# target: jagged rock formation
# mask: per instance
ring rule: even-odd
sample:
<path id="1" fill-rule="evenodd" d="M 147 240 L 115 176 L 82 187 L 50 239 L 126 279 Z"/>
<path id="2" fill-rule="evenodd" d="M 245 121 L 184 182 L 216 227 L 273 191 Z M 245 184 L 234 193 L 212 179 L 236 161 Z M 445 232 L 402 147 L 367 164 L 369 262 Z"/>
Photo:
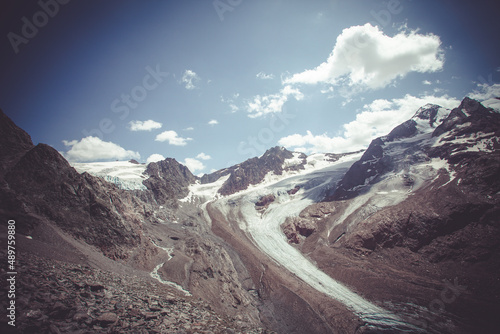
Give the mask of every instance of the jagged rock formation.
<path id="1" fill-rule="evenodd" d="M 166 204 L 172 206 L 177 206 L 177 199 L 184 197 L 188 194 L 188 186 L 196 180 L 196 177 L 191 173 L 187 167 L 180 164 L 174 159 L 168 158 L 165 160 L 148 164 L 145 174 L 150 176 L 143 183 L 148 189 L 152 191 L 157 202 L 160 205 Z"/>

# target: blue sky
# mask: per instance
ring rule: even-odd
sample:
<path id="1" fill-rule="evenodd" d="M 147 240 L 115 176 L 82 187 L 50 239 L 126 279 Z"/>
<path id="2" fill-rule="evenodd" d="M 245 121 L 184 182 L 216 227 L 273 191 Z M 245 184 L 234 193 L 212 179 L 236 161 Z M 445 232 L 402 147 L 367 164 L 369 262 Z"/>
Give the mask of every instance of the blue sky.
<path id="1" fill-rule="evenodd" d="M 389 0 L 385 1 L 287 0 L 108 1 L 43 0 L 39 1 L 3 1 L 1 5 L 0 108 L 31 135 L 35 143 L 42 142 L 51 145 L 73 161 L 127 160 L 131 158 L 144 162 L 170 156 L 185 164 L 196 174 L 208 173 L 259 155 L 272 146 L 281 145 L 308 153 L 319 151 L 342 152 L 364 148 L 373 137 L 385 134 L 396 125 L 407 119 L 421 106 L 429 102 L 453 108 L 466 95 L 485 98 L 500 91 L 500 47 L 498 41 L 499 24 L 491 2 Z"/>

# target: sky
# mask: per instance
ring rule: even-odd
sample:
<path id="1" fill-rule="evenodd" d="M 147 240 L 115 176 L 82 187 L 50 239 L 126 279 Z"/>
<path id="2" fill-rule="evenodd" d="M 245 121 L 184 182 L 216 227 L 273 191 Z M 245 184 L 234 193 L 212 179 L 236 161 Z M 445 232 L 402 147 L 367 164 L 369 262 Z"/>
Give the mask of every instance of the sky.
<path id="1" fill-rule="evenodd" d="M 457 107 L 465 95 L 480 99 L 500 96 L 500 24 L 492 1 L 412 0 L 221 0 L 149 1 L 117 0 L 99 1 L 55 0 L 23 1 L 5 0 L 0 4 L 0 108 L 18 125 L 31 135 L 34 143 L 46 143 L 58 150 L 71 162 L 107 161 L 135 159 L 145 163 L 171 157 L 186 165 L 196 175 L 212 172 L 262 154 L 269 148 L 278 145 L 308 154 L 316 152 L 342 153 L 366 148 L 372 139 L 388 133 L 392 128 L 408 119 L 424 104 L 433 103 L 449 108 Z"/>

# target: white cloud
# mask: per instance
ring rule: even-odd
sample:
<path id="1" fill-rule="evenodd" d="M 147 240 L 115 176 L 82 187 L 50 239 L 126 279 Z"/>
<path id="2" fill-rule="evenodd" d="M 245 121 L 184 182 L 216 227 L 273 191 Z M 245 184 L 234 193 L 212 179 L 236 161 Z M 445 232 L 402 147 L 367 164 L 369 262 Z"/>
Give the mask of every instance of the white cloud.
<path id="1" fill-rule="evenodd" d="M 497 98 L 500 98 L 500 84 L 491 84 L 493 85 L 485 84 L 478 84 L 476 90 L 469 94 L 469 97 L 477 100 L 481 102 L 484 106 L 492 108 L 500 112 L 500 100 Z"/>
<path id="2" fill-rule="evenodd" d="M 165 131 L 157 135 L 155 141 L 163 142 L 168 141 L 169 145 L 179 146 L 183 146 L 187 145 L 187 141 L 193 140 L 191 139 L 193 138 L 185 138 L 179 137 L 177 133 L 172 130 L 168 130 L 170 131 Z"/>
<path id="3" fill-rule="evenodd" d="M 428 80 L 424 80 L 423 82 L 422 80 L 422 84 L 427 85 L 432 85 L 432 82 Z"/>
<path id="4" fill-rule="evenodd" d="M 69 141 L 63 140 L 64 146 L 71 147 L 64 155 L 69 161 L 92 162 L 106 160 L 113 160 L 140 159 L 140 154 L 131 150 L 127 150 L 116 144 L 111 142 L 106 142 L 97 137 L 88 136 L 78 141 L 77 140 Z"/>
<path id="5" fill-rule="evenodd" d="M 275 76 L 272 74 L 267 74 L 263 72 L 260 72 L 255 76 L 260 79 L 267 80 L 274 79 Z"/>
<path id="6" fill-rule="evenodd" d="M 185 131 L 193 131 L 194 129 L 194 127 L 189 127 L 185 129 L 183 130 Z"/>
<path id="7" fill-rule="evenodd" d="M 154 129 L 159 129 L 162 127 L 162 123 L 157 122 L 152 120 L 142 121 L 141 121 L 135 120 L 137 121 L 133 121 L 129 122 L 131 132 L 132 131 L 150 131 Z"/>
<path id="8" fill-rule="evenodd" d="M 195 83 L 199 81 L 201 79 L 200 78 L 194 71 L 190 70 L 185 70 L 185 71 L 181 79 L 181 82 L 185 84 L 185 88 L 189 90 L 195 89 L 196 88 Z"/>
<path id="9" fill-rule="evenodd" d="M 418 34 L 414 31 L 408 32 L 401 32 L 392 37 L 383 34 L 381 30 L 369 24 L 344 29 L 342 33 L 338 36 L 333 50 L 327 60 L 315 68 L 298 73 L 284 80 L 284 84 L 294 84 L 301 83 L 308 84 L 327 83 L 336 85 L 346 83 L 350 86 L 359 86 L 363 89 L 376 89 L 385 87 L 398 78 L 403 77 L 410 72 L 435 72 L 442 69 L 444 61 L 443 53 L 440 47 L 441 42 L 439 37 L 431 34 L 425 35 Z"/>
<path id="10" fill-rule="evenodd" d="M 374 138 L 388 134 L 394 127 L 411 118 L 420 107 L 428 103 L 438 104 L 443 107 L 451 109 L 460 105 L 460 100 L 446 96 L 439 97 L 431 96 L 415 97 L 407 94 L 404 98 L 390 100 L 380 99 L 376 100 L 371 103 L 364 106 L 362 111 L 357 114 L 355 120 L 343 125 L 344 132 L 340 136 L 330 137 L 326 134 L 314 135 L 308 130 L 305 135 L 295 134 L 281 138 L 277 143 L 291 149 L 301 150 L 305 153 L 321 152 L 340 153 L 358 150 L 367 147 Z"/>
<path id="11" fill-rule="evenodd" d="M 229 106 L 231 109 L 231 113 L 236 113 L 239 109 L 239 107 L 234 104 L 230 104 Z"/>
<path id="12" fill-rule="evenodd" d="M 156 162 L 160 161 L 165 160 L 165 157 L 163 155 L 159 154 L 153 154 L 148 157 L 146 162 L 148 163 L 148 164 L 152 162 Z"/>
<path id="13" fill-rule="evenodd" d="M 211 156 L 206 154 L 202 152 L 203 153 L 198 154 L 196 157 L 197 159 L 206 160 L 210 160 L 211 158 Z"/>
<path id="14" fill-rule="evenodd" d="M 470 98 L 475 99 L 479 101 L 482 101 L 495 98 L 500 97 L 500 84 L 494 84 L 490 85 L 485 83 L 483 84 L 478 84 L 476 89 L 471 93 L 469 95 Z"/>
<path id="15" fill-rule="evenodd" d="M 213 119 L 209 121 L 208 124 L 214 126 L 212 125 L 217 125 L 219 122 L 217 120 Z"/>
<path id="16" fill-rule="evenodd" d="M 298 101 L 303 99 L 304 95 L 300 91 L 299 89 L 295 88 L 290 85 L 286 85 L 285 87 L 281 89 L 279 93 L 262 96 L 258 95 L 254 97 L 253 101 L 248 102 L 247 106 L 247 110 L 250 118 L 254 118 L 263 116 L 267 114 L 281 112 L 284 104 L 287 102 L 290 96 L 294 97 Z"/>
<path id="17" fill-rule="evenodd" d="M 197 171 L 200 171 L 204 169 L 205 169 L 206 166 L 200 161 L 196 159 L 192 158 L 187 158 L 184 160 L 184 164 L 193 174 Z"/>

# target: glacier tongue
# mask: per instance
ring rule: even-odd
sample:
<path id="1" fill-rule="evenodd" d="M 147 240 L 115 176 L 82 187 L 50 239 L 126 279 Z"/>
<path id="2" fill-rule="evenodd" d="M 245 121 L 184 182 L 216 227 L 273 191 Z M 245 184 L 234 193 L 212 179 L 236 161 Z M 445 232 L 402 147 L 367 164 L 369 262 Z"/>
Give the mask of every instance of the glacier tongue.
<path id="1" fill-rule="evenodd" d="M 326 167 L 321 163 L 317 168 L 312 168 L 273 182 L 266 182 L 229 196 L 214 200 L 211 204 L 230 220 L 230 217 L 243 217 L 237 221 L 241 230 L 246 232 L 249 237 L 262 252 L 266 254 L 277 263 L 296 275 L 315 289 L 341 302 L 368 323 L 377 328 L 395 327 L 404 330 L 408 329 L 417 330 L 412 326 L 407 324 L 395 315 L 366 300 L 335 280 L 319 269 L 299 251 L 288 243 L 280 227 L 287 217 L 296 216 L 308 206 L 322 199 L 330 185 L 335 184 L 344 174 L 347 169 L 358 159 L 360 155 L 352 155 L 331 163 Z M 261 197 L 270 194 L 275 195 L 275 199 L 263 214 L 256 211 L 255 204 Z M 290 195 L 286 192 L 298 185 L 301 189 L 294 195 Z"/>
<path id="2" fill-rule="evenodd" d="M 99 177 L 108 182 L 116 184 L 120 189 L 131 190 L 144 190 L 147 188 L 141 183 L 149 177 L 144 174 L 147 165 L 133 163 L 129 161 L 114 161 L 112 162 L 75 163 L 71 165 L 80 173 L 86 172 L 94 176 Z"/>

